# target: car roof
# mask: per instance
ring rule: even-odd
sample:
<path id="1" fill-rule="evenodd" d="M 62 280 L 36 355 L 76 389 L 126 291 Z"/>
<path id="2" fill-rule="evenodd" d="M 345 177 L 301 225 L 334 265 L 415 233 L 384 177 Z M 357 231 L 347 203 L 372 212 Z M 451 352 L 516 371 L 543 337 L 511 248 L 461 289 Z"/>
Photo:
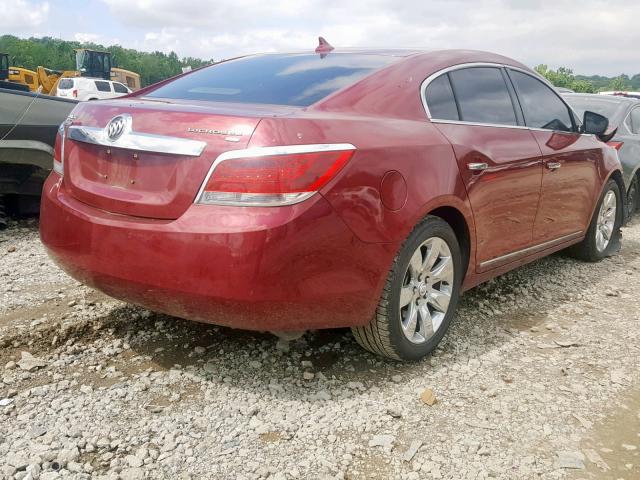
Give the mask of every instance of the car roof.
<path id="1" fill-rule="evenodd" d="M 432 50 L 416 48 L 337 48 L 329 52 L 323 53 L 306 50 L 283 52 L 276 52 L 258 53 L 254 55 L 298 55 L 302 54 L 307 55 L 335 55 L 348 54 L 371 55 L 402 57 L 419 57 L 426 60 L 435 60 L 439 62 L 447 61 L 452 65 L 464 63 L 474 63 L 478 62 L 495 63 L 516 66 L 530 70 L 530 68 L 510 58 L 495 53 L 479 50 L 457 49 L 450 49 Z M 246 56 L 253 56 L 253 54 Z"/>

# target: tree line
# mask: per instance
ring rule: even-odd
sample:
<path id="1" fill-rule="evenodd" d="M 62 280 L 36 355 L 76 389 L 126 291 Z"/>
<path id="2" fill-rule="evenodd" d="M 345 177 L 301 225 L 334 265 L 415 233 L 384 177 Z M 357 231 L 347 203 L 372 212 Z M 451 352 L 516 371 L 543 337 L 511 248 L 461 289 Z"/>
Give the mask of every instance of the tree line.
<path id="1" fill-rule="evenodd" d="M 636 74 L 632 78 L 625 74 L 616 77 L 575 75 L 571 69 L 565 67 L 561 67 L 556 70 L 551 69 L 546 65 L 542 64 L 535 67 L 535 70 L 549 80 L 554 86 L 568 88 L 576 92 L 591 93 L 596 93 L 602 91 L 636 91 L 640 90 L 640 74 Z"/>
<path id="2" fill-rule="evenodd" d="M 0 53 L 8 53 L 11 65 L 34 70 L 39 66 L 57 70 L 76 70 L 74 49 L 83 48 L 111 52 L 113 66 L 133 71 L 140 74 L 143 86 L 148 85 L 181 73 L 183 67 L 189 66 L 195 68 L 210 64 L 213 60 L 206 60 L 190 57 L 179 58 L 175 51 L 168 54 L 159 51 L 151 52 L 144 52 L 115 45 L 106 47 L 100 44 L 69 41 L 49 37 L 24 39 L 9 35 L 2 35 L 0 39 Z"/>

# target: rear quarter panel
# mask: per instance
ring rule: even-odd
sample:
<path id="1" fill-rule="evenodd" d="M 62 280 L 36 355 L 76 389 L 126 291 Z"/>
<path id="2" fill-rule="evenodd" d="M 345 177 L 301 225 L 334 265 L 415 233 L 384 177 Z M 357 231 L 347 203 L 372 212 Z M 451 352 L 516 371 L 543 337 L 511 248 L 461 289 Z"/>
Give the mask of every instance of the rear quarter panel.
<path id="1" fill-rule="evenodd" d="M 352 143 L 357 149 L 355 155 L 337 176 L 322 189 L 321 193 L 360 240 L 369 243 L 394 243 L 398 247 L 425 215 L 438 207 L 447 206 L 457 208 L 466 220 L 472 246 L 471 259 L 475 254 L 473 246 L 475 242 L 473 220 L 465 189 L 451 145 L 430 122 L 389 118 L 338 116 L 334 115 L 291 118 L 263 119 L 251 138 L 250 146 L 263 146 L 288 144 L 335 143 Z M 381 191 L 381 182 L 388 172 L 399 172 L 406 185 L 405 199 L 394 198 L 395 208 L 385 205 Z M 402 195 L 401 187 L 393 195 Z"/>

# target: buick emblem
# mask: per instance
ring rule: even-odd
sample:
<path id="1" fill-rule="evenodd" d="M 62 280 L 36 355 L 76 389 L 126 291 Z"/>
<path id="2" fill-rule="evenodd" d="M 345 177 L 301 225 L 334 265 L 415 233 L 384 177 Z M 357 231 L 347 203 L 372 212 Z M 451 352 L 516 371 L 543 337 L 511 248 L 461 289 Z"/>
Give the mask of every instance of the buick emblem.
<path id="1" fill-rule="evenodd" d="M 118 115 L 109 121 L 105 128 L 106 135 L 110 141 L 115 141 L 119 138 L 130 128 L 131 122 L 131 115 Z"/>

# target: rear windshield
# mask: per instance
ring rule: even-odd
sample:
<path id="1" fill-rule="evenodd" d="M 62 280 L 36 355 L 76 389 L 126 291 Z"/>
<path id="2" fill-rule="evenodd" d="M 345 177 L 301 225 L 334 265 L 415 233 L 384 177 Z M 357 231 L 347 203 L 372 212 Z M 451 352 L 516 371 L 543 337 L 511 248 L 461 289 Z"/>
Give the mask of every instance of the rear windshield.
<path id="1" fill-rule="evenodd" d="M 64 90 L 65 89 L 69 89 L 73 88 L 74 83 L 73 79 L 64 78 L 59 81 L 58 86 L 57 88 L 60 89 Z"/>
<path id="2" fill-rule="evenodd" d="M 582 118 L 586 109 L 604 116 L 610 119 L 613 118 L 617 111 L 622 108 L 624 102 L 619 99 L 606 96 L 594 96 L 588 98 L 568 95 L 564 97 L 569 104 L 573 108 L 580 118 Z"/>
<path id="3" fill-rule="evenodd" d="M 145 96 L 150 97 L 176 99 L 299 106 L 308 106 L 336 91 L 356 82 L 372 72 L 389 64 L 398 59 L 391 56 L 356 54 L 332 54 L 326 56 L 307 54 L 271 54 L 252 56 L 224 62 L 196 71 L 160 87 Z"/>

